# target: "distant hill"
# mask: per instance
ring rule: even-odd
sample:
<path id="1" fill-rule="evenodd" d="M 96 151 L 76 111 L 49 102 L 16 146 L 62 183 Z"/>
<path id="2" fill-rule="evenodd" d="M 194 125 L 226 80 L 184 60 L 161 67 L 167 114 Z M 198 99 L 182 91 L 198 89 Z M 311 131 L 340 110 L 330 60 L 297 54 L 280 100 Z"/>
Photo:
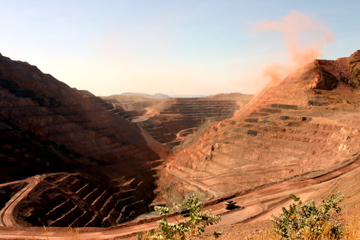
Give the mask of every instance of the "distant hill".
<path id="1" fill-rule="evenodd" d="M 255 96 L 250 94 L 234 93 L 222 93 L 220 94 L 208 96 L 205 98 L 216 100 L 234 100 L 249 101 Z"/>
<path id="2" fill-rule="evenodd" d="M 155 98 L 147 97 L 136 95 L 110 95 L 112 96 L 101 97 L 101 98 L 110 102 L 115 102 L 113 103 L 120 102 L 130 102 L 128 101 L 135 102 L 139 102 L 148 101 L 157 102 L 162 100 L 162 98 Z"/>
<path id="3" fill-rule="evenodd" d="M 152 94 L 154 95 L 143 93 L 136 93 L 130 92 L 126 92 L 121 94 L 121 95 L 127 96 L 132 95 L 139 96 L 147 98 L 151 98 L 160 99 L 170 98 L 171 97 L 165 94 L 159 93 Z"/>
<path id="4" fill-rule="evenodd" d="M 174 94 L 176 95 L 171 95 L 172 98 L 200 98 L 208 96 L 206 95 L 199 95 L 183 94 Z"/>
<path id="5" fill-rule="evenodd" d="M 214 95 L 200 95 L 182 94 L 178 94 L 170 95 L 159 93 L 151 94 L 143 93 L 123 92 L 125 93 L 111 95 L 111 96 L 101 97 L 104 99 L 117 99 L 121 101 L 144 101 L 152 99 L 156 99 L 177 98 L 209 98 L 221 100 L 249 100 L 254 96 L 250 94 L 234 93 L 221 93 Z"/>

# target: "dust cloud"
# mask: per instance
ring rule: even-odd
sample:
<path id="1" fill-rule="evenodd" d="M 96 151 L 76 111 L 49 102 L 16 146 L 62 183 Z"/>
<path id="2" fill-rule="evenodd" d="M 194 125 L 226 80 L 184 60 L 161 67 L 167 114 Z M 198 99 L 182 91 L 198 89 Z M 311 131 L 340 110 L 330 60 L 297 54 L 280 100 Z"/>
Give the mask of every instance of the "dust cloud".
<path id="1" fill-rule="evenodd" d="M 286 44 L 286 48 L 283 50 L 286 57 L 285 61 L 281 62 L 274 61 L 274 62 L 266 66 L 263 72 L 264 76 L 271 79 L 271 83 L 274 84 L 278 83 L 283 80 L 286 76 L 322 55 L 321 48 L 325 45 L 333 41 L 333 36 L 330 30 L 324 26 L 321 22 L 306 15 L 300 12 L 292 10 L 288 15 L 277 21 L 261 20 L 255 26 L 256 30 L 264 31 L 265 30 L 278 32 L 278 33 L 282 34 L 282 39 Z"/>

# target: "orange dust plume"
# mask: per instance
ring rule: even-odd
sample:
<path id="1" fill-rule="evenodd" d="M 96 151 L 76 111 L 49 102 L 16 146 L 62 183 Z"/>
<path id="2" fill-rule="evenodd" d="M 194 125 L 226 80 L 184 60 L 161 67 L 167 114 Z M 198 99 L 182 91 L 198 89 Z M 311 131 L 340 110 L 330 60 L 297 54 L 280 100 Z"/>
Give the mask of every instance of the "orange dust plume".
<path id="1" fill-rule="evenodd" d="M 263 30 L 268 30 L 278 32 L 282 34 L 282 38 L 287 46 L 285 50 L 288 59 L 284 62 L 275 62 L 268 65 L 263 73 L 265 76 L 270 77 L 273 83 L 277 83 L 283 80 L 287 75 L 317 58 L 322 55 L 321 48 L 326 44 L 333 40 L 333 36 L 330 30 L 328 29 L 320 22 L 300 12 L 292 10 L 289 14 L 278 21 L 271 21 L 265 20 L 259 21 L 256 25 L 256 29 Z"/>

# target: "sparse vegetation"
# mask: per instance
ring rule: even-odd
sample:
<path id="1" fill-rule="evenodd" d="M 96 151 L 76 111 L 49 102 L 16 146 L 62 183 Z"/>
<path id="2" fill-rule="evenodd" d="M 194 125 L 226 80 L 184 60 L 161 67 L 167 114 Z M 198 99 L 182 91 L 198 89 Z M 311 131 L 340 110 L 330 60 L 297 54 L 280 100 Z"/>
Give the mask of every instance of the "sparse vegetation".
<path id="1" fill-rule="evenodd" d="M 342 209 L 337 205 L 343 200 L 344 196 L 340 194 L 333 194 L 322 202 L 319 206 L 316 206 L 314 199 L 304 204 L 299 198 L 292 194 L 290 194 L 290 198 L 294 200 L 296 203 L 290 205 L 289 209 L 282 208 L 283 213 L 278 216 L 273 216 L 274 230 L 277 235 L 282 239 L 341 239 L 343 232 L 343 225 L 334 218 L 334 213 L 339 213 Z"/>
<path id="2" fill-rule="evenodd" d="M 187 201 L 180 205 L 176 205 L 172 208 L 156 206 L 154 210 L 158 211 L 161 215 L 176 211 L 179 211 L 182 217 L 186 217 L 183 221 L 179 221 L 179 219 L 177 223 L 169 223 L 166 217 L 158 221 L 158 229 L 150 231 L 145 234 L 141 234 L 137 236 L 137 240 L 144 239 L 179 239 L 183 240 L 187 239 L 191 239 L 191 237 L 202 234 L 205 230 L 206 226 L 212 225 L 220 221 L 220 216 L 216 215 L 210 215 L 211 210 L 202 211 L 204 205 L 198 198 L 196 194 L 194 194 L 189 197 Z M 222 234 L 218 232 L 214 235 L 220 236 Z"/>
<path id="3" fill-rule="evenodd" d="M 214 231 L 213 235 L 215 238 L 219 238 L 222 234 L 222 232 L 218 231 Z"/>
<path id="4" fill-rule="evenodd" d="M 344 201 L 347 207 L 343 210 L 339 206 L 339 204 L 343 198 L 342 194 L 333 194 L 316 206 L 313 200 L 303 204 L 300 199 L 293 195 L 292 196 L 295 202 L 292 206 L 296 205 L 297 212 L 291 210 L 291 208 L 286 210 L 289 214 L 291 211 L 295 215 L 281 213 L 277 218 L 282 218 L 281 226 L 287 226 L 293 229 L 298 228 L 301 236 L 296 238 L 297 232 L 294 231 L 296 237 L 288 238 L 276 233 L 278 230 L 283 231 L 274 225 L 275 218 L 272 222 L 268 220 L 248 223 L 241 223 L 214 229 L 217 231 L 222 231 L 222 235 L 216 238 L 222 240 L 244 239 L 249 240 L 268 240 L 291 239 L 316 240 L 335 240 L 339 239 L 354 240 L 358 240 L 360 235 L 360 226 L 358 223 L 360 216 L 360 204 L 357 204 L 358 200 L 358 197 Z M 294 227 L 295 224 L 289 223 L 285 224 L 283 219 L 299 223 L 296 227 Z M 305 213 L 302 213 L 302 209 L 306 209 L 306 212 L 312 216 L 307 219 L 305 217 Z M 209 239 L 213 236 L 209 235 L 201 237 L 196 239 Z M 335 234 L 331 230 L 331 226 L 335 226 Z M 314 216 L 319 216 L 318 221 L 313 221 L 317 218 Z M 308 225 L 302 225 L 300 223 L 305 223 Z M 311 233 L 310 228 L 315 231 Z M 301 222 L 300 219 L 306 220 Z M 300 229 L 300 225 L 304 227 Z"/>

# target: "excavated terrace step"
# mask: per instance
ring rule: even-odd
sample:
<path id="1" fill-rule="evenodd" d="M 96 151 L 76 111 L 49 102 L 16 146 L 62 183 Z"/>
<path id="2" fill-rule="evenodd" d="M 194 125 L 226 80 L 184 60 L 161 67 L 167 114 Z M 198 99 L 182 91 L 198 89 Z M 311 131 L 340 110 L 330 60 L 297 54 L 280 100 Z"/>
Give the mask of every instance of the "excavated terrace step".
<path id="1" fill-rule="evenodd" d="M 94 215 L 88 212 L 84 212 L 70 224 L 69 227 L 80 227 L 84 226 L 91 221 Z"/>
<path id="2" fill-rule="evenodd" d="M 93 227 L 100 226 L 101 222 L 100 218 L 96 215 L 92 217 L 90 221 L 86 223 L 84 227 Z"/>
<path id="3" fill-rule="evenodd" d="M 99 211 L 99 214 L 104 217 L 106 217 L 113 208 L 114 207 L 116 203 L 116 202 L 112 195 L 111 197 L 106 200 L 103 206 Z"/>
<path id="4" fill-rule="evenodd" d="M 97 199 L 102 192 L 101 189 L 97 188 L 95 188 L 95 189 L 83 198 L 85 202 L 86 202 L 91 205 L 95 200 L 96 199 Z"/>
<path id="5" fill-rule="evenodd" d="M 117 199 L 126 198 L 132 196 L 136 194 L 136 191 L 134 189 L 131 189 L 127 190 L 122 190 L 114 194 L 114 197 Z"/>
<path id="6" fill-rule="evenodd" d="M 119 211 L 117 209 L 113 208 L 105 218 L 103 218 L 103 222 L 102 224 L 103 226 L 107 224 L 105 223 L 108 222 L 108 226 L 115 225 L 118 223 L 116 221 L 117 219 L 120 215 Z"/>
<path id="7" fill-rule="evenodd" d="M 109 198 L 110 197 L 110 193 L 106 190 L 105 190 L 91 203 L 91 207 L 96 211 L 100 210 L 101 208 Z"/>
<path id="8" fill-rule="evenodd" d="M 92 190 L 96 187 L 94 185 L 90 183 L 86 183 L 85 185 L 76 192 L 76 195 L 82 198 L 83 198 L 92 191 L 94 191 Z"/>
<path id="9" fill-rule="evenodd" d="M 249 128 L 243 127 L 245 128 L 237 128 L 237 131 L 225 133 L 226 137 L 231 139 L 245 134 L 247 135 L 251 135 L 253 134 L 249 134 L 249 130 L 256 131 L 258 131 L 256 135 L 260 133 L 266 134 L 268 135 L 272 133 L 277 134 L 285 134 L 291 136 L 302 136 L 311 137 L 315 139 L 327 138 L 340 136 L 347 137 L 348 134 L 344 135 L 342 134 L 338 134 L 338 131 L 320 130 L 313 128 L 307 128 L 301 127 L 301 125 L 298 127 L 285 126 L 277 127 L 272 127 L 264 126 L 260 125 L 255 127 L 255 125 L 254 125 Z"/>
<path id="10" fill-rule="evenodd" d="M 57 219 L 60 217 L 58 216 L 69 211 L 73 208 L 75 207 L 75 205 L 72 201 L 68 200 L 66 200 L 66 201 L 54 207 L 48 212 L 44 215 L 44 220 L 45 218 L 47 222 L 53 222 Z"/>
<path id="11" fill-rule="evenodd" d="M 67 226 L 75 220 L 76 220 L 77 216 L 81 215 L 84 212 L 77 206 L 75 206 L 69 211 L 64 214 L 53 222 L 48 225 L 50 226 L 67 227 Z"/>

